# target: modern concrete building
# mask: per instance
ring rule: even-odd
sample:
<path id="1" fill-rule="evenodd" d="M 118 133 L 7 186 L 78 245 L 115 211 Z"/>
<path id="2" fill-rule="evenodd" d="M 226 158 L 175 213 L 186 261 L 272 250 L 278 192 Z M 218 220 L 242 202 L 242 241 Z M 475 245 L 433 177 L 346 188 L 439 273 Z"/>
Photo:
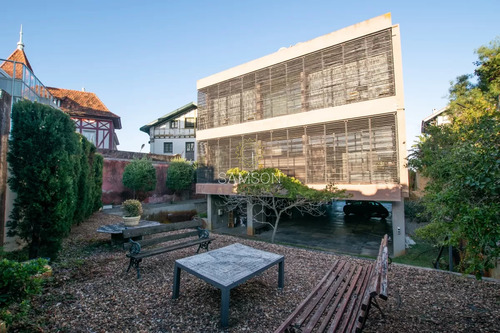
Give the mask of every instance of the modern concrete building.
<path id="1" fill-rule="evenodd" d="M 352 194 L 353 200 L 372 200 L 392 202 L 392 210 L 394 255 L 404 254 L 405 248 L 404 198 L 408 196 L 408 174 L 405 166 L 406 148 L 402 63 L 399 25 L 392 25 L 389 13 L 287 48 L 282 48 L 274 53 L 202 79 L 197 82 L 198 96 L 198 123 L 196 137 L 198 144 L 198 162 L 211 170 L 210 175 L 198 176 L 197 192 L 208 195 L 208 222 L 213 227 L 226 218 L 214 203 L 219 195 L 231 195 L 233 186 L 216 181 L 229 169 L 235 167 L 250 170 L 261 167 L 274 167 L 314 188 L 323 188 L 330 182 Z M 248 209 L 247 233 L 253 234 L 252 209 Z"/>
<path id="2" fill-rule="evenodd" d="M 148 134 L 150 138 L 149 142 L 150 146 L 150 152 L 156 154 L 179 155 L 187 160 L 192 161 L 196 160 L 196 133 L 197 105 L 191 102 L 141 127 L 140 130 Z"/>

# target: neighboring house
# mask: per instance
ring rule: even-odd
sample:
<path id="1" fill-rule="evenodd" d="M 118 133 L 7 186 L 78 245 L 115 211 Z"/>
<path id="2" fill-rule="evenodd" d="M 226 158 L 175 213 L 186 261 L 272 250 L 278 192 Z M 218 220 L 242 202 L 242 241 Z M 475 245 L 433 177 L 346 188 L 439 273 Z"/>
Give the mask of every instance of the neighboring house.
<path id="1" fill-rule="evenodd" d="M 432 114 L 422 120 L 421 127 L 421 132 L 422 134 L 426 133 L 426 128 L 430 125 L 435 125 L 439 126 L 441 125 L 450 123 L 449 117 L 446 113 L 447 109 L 449 108 L 445 107 L 443 109 L 437 110 L 434 109 Z"/>
<path id="2" fill-rule="evenodd" d="M 429 125 L 439 126 L 450 123 L 449 117 L 446 113 L 449 107 L 444 107 L 438 110 L 434 109 L 432 114 L 422 120 L 421 125 L 421 134 L 428 134 L 427 129 Z M 424 194 L 424 190 L 429 180 L 428 178 L 423 176 L 420 172 L 415 172 L 414 180 L 411 185 L 412 189 L 412 195 L 421 198 Z"/>
<path id="3" fill-rule="evenodd" d="M 48 87 L 49 92 L 58 100 L 60 109 L 70 115 L 71 119 L 75 121 L 76 131 L 80 133 L 84 136 L 98 148 L 116 150 L 119 142 L 114 129 L 121 129 L 121 121 L 120 117 L 110 111 L 94 93 L 89 92 L 58 88 Z"/>
<path id="4" fill-rule="evenodd" d="M 150 138 L 149 142 L 150 146 L 150 152 L 155 154 L 179 155 L 188 160 L 192 161 L 196 160 L 196 133 L 197 105 L 191 102 L 153 121 L 148 124 L 141 127 L 140 130 L 148 134 Z"/>
<path id="5" fill-rule="evenodd" d="M 6 114 L 10 117 L 11 106 L 20 100 L 26 99 L 48 105 L 54 108 L 68 113 L 75 122 L 77 132 L 81 133 L 99 148 L 115 149 L 119 142 L 114 131 L 121 128 L 120 117 L 110 112 L 95 94 L 65 89 L 46 87 L 36 76 L 24 50 L 23 35 L 21 26 L 20 38 L 15 51 L 6 59 L 0 59 L 0 110 L 2 114 Z M 11 212 L 15 195 L 6 184 L 7 177 L 6 140 L 3 140 L 0 151 L 0 177 L 0 218 L 0 245 L 6 250 L 13 250 L 18 248 L 17 238 L 6 237 L 7 228 L 6 224 Z M 10 130 L 9 123 L 2 122 L 2 137 L 7 137 Z M 7 119 L 7 115 L 3 119 Z"/>
<path id="6" fill-rule="evenodd" d="M 220 180 L 228 169 L 236 167 L 249 170 L 261 167 L 274 167 L 314 188 L 324 188 L 326 184 L 331 183 L 353 195 L 352 199 L 392 202 L 394 255 L 404 254 L 405 248 L 404 197 L 408 197 L 408 172 L 405 166 L 406 142 L 401 50 L 399 26 L 393 25 L 389 13 L 288 48 L 199 80 L 197 84 L 198 94 L 198 124 L 196 136 L 198 144 L 198 163 L 207 167 L 208 173 L 198 178 L 197 193 L 208 195 L 209 221 L 211 227 L 224 217 L 215 203 L 218 194 L 232 194 L 233 186 Z M 248 210 L 249 225 L 253 219 L 252 212 Z"/>
<path id="7" fill-rule="evenodd" d="M 49 105 L 66 113 L 75 121 L 76 127 L 76 131 L 82 134 L 99 148 L 116 150 L 119 143 L 115 130 L 121 128 L 121 122 L 120 117 L 110 111 L 94 93 L 66 89 L 45 87 L 35 75 L 26 55 L 24 51 L 24 44 L 22 38 L 22 29 L 21 27 L 20 38 L 16 50 L 5 60 L 1 59 L 0 72 L 0 88 L 8 92 L 12 97 L 13 103 L 21 99 L 27 99 Z"/>

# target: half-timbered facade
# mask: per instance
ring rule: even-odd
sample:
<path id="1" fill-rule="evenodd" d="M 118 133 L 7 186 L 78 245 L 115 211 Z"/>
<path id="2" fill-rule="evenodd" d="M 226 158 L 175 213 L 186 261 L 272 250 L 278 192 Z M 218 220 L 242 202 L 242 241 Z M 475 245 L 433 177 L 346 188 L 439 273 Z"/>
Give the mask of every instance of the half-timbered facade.
<path id="1" fill-rule="evenodd" d="M 110 111 L 94 93 L 74 90 L 48 87 L 48 91 L 59 101 L 60 109 L 69 114 L 74 121 L 76 126 L 76 131 L 84 136 L 98 148 L 116 150 L 119 142 L 114 129 L 121 129 L 121 122 L 120 117 Z"/>

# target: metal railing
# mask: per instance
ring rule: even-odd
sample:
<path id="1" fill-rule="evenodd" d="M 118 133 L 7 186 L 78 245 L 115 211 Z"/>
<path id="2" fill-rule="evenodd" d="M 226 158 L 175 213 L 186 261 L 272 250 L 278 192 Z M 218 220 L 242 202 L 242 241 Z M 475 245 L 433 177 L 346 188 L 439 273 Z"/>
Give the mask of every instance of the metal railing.
<path id="1" fill-rule="evenodd" d="M 23 63 L 4 59 L 0 59 L 1 64 L 12 63 L 12 77 L 1 75 L 4 73 L 10 75 L 4 71 L 0 72 L 0 88 L 10 93 L 14 103 L 22 99 L 26 99 L 48 105 L 53 107 L 59 110 L 59 105 L 58 101 L 49 91 L 30 69 Z"/>

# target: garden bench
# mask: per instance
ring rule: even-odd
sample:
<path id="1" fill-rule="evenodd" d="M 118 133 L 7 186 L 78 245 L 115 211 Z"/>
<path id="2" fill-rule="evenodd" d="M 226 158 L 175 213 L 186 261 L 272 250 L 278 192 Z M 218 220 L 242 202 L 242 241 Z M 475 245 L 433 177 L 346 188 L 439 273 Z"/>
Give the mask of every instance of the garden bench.
<path id="1" fill-rule="evenodd" d="M 341 260 L 337 260 L 313 290 L 297 307 L 274 333 L 309 332 L 313 331 L 318 332 L 361 332 L 372 304 L 382 312 L 376 300 L 377 294 L 381 299 L 387 300 L 387 272 L 389 264 L 387 242 L 389 236 L 385 235 L 381 243 L 377 260 L 371 265 L 360 265 Z"/>
<path id="2" fill-rule="evenodd" d="M 131 267 L 135 267 L 137 272 L 137 278 L 140 279 L 140 262 L 145 258 L 188 247 L 198 245 L 197 254 L 202 248 L 208 251 L 208 246 L 214 238 L 209 238 L 209 231 L 202 228 L 203 224 L 202 220 L 196 219 L 191 221 L 162 224 L 148 227 L 123 230 L 123 238 L 130 238 L 129 242 L 123 245 L 124 249 L 129 251 L 126 256 L 131 259 L 127 271 L 128 272 Z M 133 241 L 132 238 L 140 237 L 147 236 L 143 239 L 138 241 Z M 145 252 L 143 248 L 148 248 Z M 181 232 L 173 232 L 175 231 L 183 231 Z"/>

